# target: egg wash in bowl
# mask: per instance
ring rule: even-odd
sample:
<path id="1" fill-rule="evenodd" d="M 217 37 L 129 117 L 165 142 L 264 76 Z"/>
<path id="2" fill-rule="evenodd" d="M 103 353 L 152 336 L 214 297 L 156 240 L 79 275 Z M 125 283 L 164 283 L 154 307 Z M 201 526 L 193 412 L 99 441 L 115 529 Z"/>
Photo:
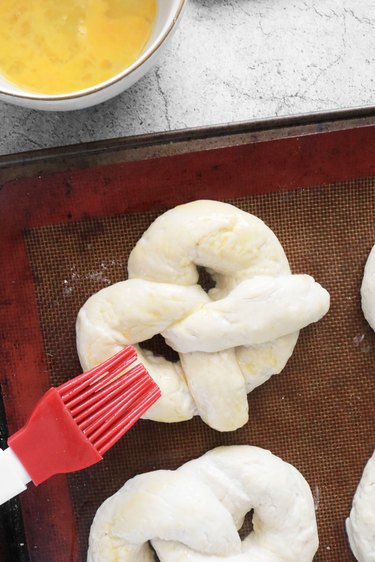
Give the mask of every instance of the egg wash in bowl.
<path id="1" fill-rule="evenodd" d="M 53 0 L 1 0 L 0 5 L 0 73 L 10 82 L 25 90 L 41 94 L 63 94 L 85 89 L 96 85 L 116 75 L 131 65 L 140 55 L 150 39 L 157 14 L 157 0 L 64 0 L 60 2 Z"/>

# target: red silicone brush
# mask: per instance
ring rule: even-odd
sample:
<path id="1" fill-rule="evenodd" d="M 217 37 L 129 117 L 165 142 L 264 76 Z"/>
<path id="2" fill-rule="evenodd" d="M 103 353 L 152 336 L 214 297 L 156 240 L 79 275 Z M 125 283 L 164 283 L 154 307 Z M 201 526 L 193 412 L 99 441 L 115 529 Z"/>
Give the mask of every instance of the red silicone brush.
<path id="1" fill-rule="evenodd" d="M 36 486 L 55 474 L 73 472 L 87 467 L 101 460 L 104 453 L 113 446 L 152 405 L 161 395 L 160 390 L 142 364 L 138 362 L 136 350 L 130 345 L 99 366 L 78 376 L 56 388 L 51 388 L 37 404 L 30 418 L 24 427 L 8 439 L 9 448 L 4 451 L 0 450 L 0 505 L 9 499 L 26 489 L 26 484 L 32 480 Z"/>

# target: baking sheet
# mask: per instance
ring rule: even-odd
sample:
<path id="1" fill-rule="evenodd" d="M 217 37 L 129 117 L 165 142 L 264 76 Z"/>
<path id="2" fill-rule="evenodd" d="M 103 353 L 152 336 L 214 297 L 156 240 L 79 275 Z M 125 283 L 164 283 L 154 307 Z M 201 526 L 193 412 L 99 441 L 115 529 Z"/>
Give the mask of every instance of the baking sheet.
<path id="1" fill-rule="evenodd" d="M 199 418 L 173 426 L 141 420 L 99 465 L 66 478 L 59 477 L 21 497 L 30 561 L 84 561 L 90 523 L 99 504 L 135 474 L 160 468 L 174 468 L 218 445 L 249 444 L 265 447 L 295 465 L 309 481 L 316 503 L 320 542 L 316 562 L 352 561 L 344 529 L 344 521 L 364 465 L 374 447 L 373 376 L 375 361 L 375 336 L 363 318 L 360 308 L 359 291 L 365 260 L 375 238 L 375 185 L 368 153 L 358 160 L 347 136 L 340 138 L 309 138 L 248 145 L 139 162 L 16 181 L 7 185 L 7 208 L 18 209 L 3 245 L 10 261 L 5 269 L 8 313 L 2 317 L 6 339 L 2 388 L 10 431 L 14 431 L 44 388 L 51 384 L 59 384 L 79 372 L 74 340 L 74 325 L 77 312 L 87 297 L 104 286 L 126 278 L 126 261 L 131 248 L 147 226 L 168 206 L 201 196 L 226 200 L 260 217 L 275 231 L 286 251 L 294 273 L 311 273 L 332 295 L 331 311 L 322 321 L 302 331 L 296 350 L 285 370 L 249 395 L 250 421 L 243 429 L 223 435 L 207 427 Z M 317 178 L 342 177 L 349 164 L 339 159 L 351 149 L 351 175 L 365 176 L 332 183 L 312 182 Z M 311 156 L 296 165 L 294 147 Z M 323 150 L 328 141 L 336 150 L 336 156 Z M 161 341 L 152 344 L 157 351 Z"/>

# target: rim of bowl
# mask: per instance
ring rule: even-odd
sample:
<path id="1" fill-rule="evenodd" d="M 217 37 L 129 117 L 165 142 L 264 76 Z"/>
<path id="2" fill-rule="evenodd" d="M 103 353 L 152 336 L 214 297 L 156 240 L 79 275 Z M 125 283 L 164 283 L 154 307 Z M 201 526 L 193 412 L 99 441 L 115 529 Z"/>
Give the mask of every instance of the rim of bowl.
<path id="1" fill-rule="evenodd" d="M 0 86 L 0 94 L 3 95 L 16 98 L 26 99 L 49 102 L 50 101 L 61 101 L 79 98 L 101 91 L 113 85 L 132 73 L 147 61 L 159 48 L 174 28 L 185 4 L 187 0 L 180 0 L 171 21 L 171 22 L 167 28 L 156 41 L 153 46 L 147 49 L 135 62 L 120 73 L 97 85 L 80 91 L 65 94 L 51 95 L 42 95 L 23 93 L 15 93 L 4 90 Z"/>

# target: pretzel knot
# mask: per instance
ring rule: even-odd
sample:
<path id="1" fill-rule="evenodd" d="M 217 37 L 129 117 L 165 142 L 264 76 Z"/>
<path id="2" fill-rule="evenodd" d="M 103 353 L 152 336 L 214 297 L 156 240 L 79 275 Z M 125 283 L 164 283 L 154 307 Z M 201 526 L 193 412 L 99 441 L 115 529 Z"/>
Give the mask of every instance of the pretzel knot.
<path id="1" fill-rule="evenodd" d="M 149 352 L 138 349 L 141 360 L 162 391 L 162 397 L 147 413 L 147 418 L 157 421 L 174 422 L 186 420 L 198 413 L 209 426 L 221 431 L 233 431 L 248 421 L 247 393 L 283 369 L 294 349 L 300 329 L 322 317 L 329 309 L 329 294 L 309 275 L 292 275 L 283 248 L 272 231 L 258 218 L 228 204 L 212 201 L 196 201 L 173 209 L 158 217 L 139 240 L 129 257 L 128 268 L 129 279 L 106 288 L 89 298 L 80 311 L 77 320 L 77 345 L 82 367 L 87 370 L 105 360 L 126 345 L 139 343 L 161 333 L 171 347 L 179 353 L 180 362 L 172 363 Z M 216 284 L 207 294 L 198 283 L 197 265 L 206 267 Z"/>
<path id="2" fill-rule="evenodd" d="M 218 447 L 174 471 L 161 470 L 140 475 L 130 480 L 115 494 L 104 502 L 97 512 L 91 528 L 89 541 L 88 562 L 151 562 L 155 559 L 148 544 L 150 540 L 161 562 L 311 562 L 318 547 L 318 539 L 313 499 L 309 486 L 298 470 L 266 450 L 249 446 Z M 253 509 L 253 531 L 241 542 L 237 530 L 241 528 L 245 515 Z"/>

